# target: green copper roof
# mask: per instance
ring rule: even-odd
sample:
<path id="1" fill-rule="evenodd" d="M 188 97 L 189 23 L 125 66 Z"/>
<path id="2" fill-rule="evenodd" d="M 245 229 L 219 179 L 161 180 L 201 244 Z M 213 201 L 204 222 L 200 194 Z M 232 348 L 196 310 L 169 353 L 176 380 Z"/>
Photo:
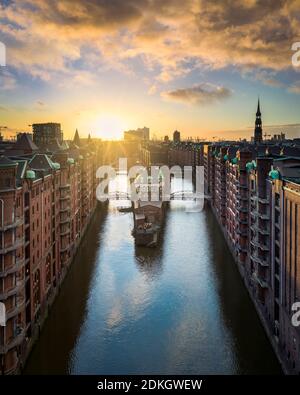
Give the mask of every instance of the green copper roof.
<path id="1" fill-rule="evenodd" d="M 35 171 L 31 170 L 27 170 L 26 173 L 26 179 L 35 179 L 36 177 Z"/>
<path id="2" fill-rule="evenodd" d="M 225 161 L 229 160 L 228 159 L 228 155 L 225 155 L 224 158 Z"/>
<path id="3" fill-rule="evenodd" d="M 238 158 L 236 157 L 232 159 L 232 164 L 237 164 L 238 162 Z"/>
<path id="4" fill-rule="evenodd" d="M 256 163 L 253 159 L 253 161 L 247 163 L 246 166 L 247 171 L 250 172 L 252 170 L 256 169 Z"/>
<path id="5" fill-rule="evenodd" d="M 60 163 L 54 162 L 52 162 L 52 166 L 54 170 L 59 170 L 60 168 Z"/>
<path id="6" fill-rule="evenodd" d="M 75 162 L 73 158 L 68 158 L 67 163 L 70 164 L 74 164 Z"/>
<path id="7" fill-rule="evenodd" d="M 269 177 L 273 179 L 273 180 L 280 179 L 280 172 L 278 170 L 274 170 L 274 169 L 269 172 Z"/>

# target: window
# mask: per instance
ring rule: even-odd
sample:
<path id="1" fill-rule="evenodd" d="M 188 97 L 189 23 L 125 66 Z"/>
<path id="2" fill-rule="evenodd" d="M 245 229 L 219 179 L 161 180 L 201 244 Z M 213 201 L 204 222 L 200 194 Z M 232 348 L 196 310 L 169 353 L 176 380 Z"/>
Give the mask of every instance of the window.
<path id="1" fill-rule="evenodd" d="M 275 193 L 275 204 L 278 208 L 280 205 L 280 197 L 279 193 Z"/>

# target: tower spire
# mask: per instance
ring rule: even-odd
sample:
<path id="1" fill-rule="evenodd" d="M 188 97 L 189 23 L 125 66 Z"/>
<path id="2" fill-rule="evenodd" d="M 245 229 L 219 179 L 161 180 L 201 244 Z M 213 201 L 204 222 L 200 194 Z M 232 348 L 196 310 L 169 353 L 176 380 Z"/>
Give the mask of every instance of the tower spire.
<path id="1" fill-rule="evenodd" d="M 79 134 L 77 128 L 76 130 L 73 141 L 76 146 L 80 146 L 81 143 L 80 140 Z"/>
<path id="2" fill-rule="evenodd" d="M 263 138 L 262 125 L 261 115 L 260 104 L 260 100 L 258 97 L 258 102 L 256 116 L 255 124 L 254 137 L 254 141 L 255 143 L 259 143 L 262 142 Z"/>
<path id="3" fill-rule="evenodd" d="M 261 116 L 260 105 L 260 100 L 258 97 L 258 104 L 257 109 L 256 116 Z"/>

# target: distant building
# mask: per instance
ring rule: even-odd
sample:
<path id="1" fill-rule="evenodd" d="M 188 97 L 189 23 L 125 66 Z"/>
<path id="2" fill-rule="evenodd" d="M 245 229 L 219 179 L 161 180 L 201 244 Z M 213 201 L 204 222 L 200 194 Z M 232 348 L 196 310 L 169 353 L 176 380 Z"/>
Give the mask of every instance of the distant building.
<path id="1" fill-rule="evenodd" d="M 57 142 L 61 144 L 63 140 L 63 134 L 61 130 L 61 124 L 59 123 L 41 123 L 39 124 L 34 124 L 32 125 L 33 131 L 33 140 L 34 142 L 38 147 L 43 146 Z"/>
<path id="2" fill-rule="evenodd" d="M 150 136 L 150 129 L 146 127 L 142 128 L 139 128 L 135 130 L 132 130 L 124 131 L 124 140 L 127 141 L 147 140 L 149 140 Z"/>
<path id="3" fill-rule="evenodd" d="M 173 137 L 173 142 L 180 142 L 180 132 L 176 130 L 175 132 L 174 130 Z"/>
<path id="4" fill-rule="evenodd" d="M 38 151 L 38 147 L 36 145 L 32 140 L 32 135 L 27 133 L 19 133 L 17 136 L 17 140 L 12 144 L 5 150 L 5 155 L 14 156 L 27 155 L 31 155 Z"/>
<path id="5" fill-rule="evenodd" d="M 259 143 L 262 142 L 263 138 L 262 125 L 261 115 L 260 106 L 260 102 L 258 99 L 258 105 L 256 115 L 255 127 L 254 134 L 254 141 L 255 143 Z"/>

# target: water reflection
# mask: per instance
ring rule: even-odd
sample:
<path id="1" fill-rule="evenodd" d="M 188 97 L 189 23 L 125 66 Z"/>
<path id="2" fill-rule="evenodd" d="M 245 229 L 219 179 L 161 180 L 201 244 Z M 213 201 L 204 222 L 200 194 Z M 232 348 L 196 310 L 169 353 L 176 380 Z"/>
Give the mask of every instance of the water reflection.
<path id="1" fill-rule="evenodd" d="M 70 358 L 72 358 L 72 351 L 76 344 L 82 325 L 86 318 L 87 314 L 87 303 L 90 283 L 95 269 L 96 257 L 101 247 L 101 231 L 105 223 L 107 215 L 107 209 L 105 205 L 97 209 L 94 217 L 87 231 L 88 237 L 83 239 L 73 264 L 53 305 L 46 323 L 42 331 L 40 339 L 33 349 L 24 371 L 25 374 L 56 374 L 69 373 Z"/>
<path id="2" fill-rule="evenodd" d="M 169 204 L 158 247 L 153 249 L 137 247 L 131 234 L 133 225 L 132 214 L 122 214 L 117 209 L 119 202 L 110 204 L 106 210 L 100 210 L 101 225 L 96 221 L 91 226 L 81 246 L 74 264 L 65 282 L 39 340 L 30 358 L 26 369 L 27 373 L 113 374 L 196 374 L 279 373 L 280 369 L 270 345 L 265 335 L 214 217 L 209 210 L 193 213 L 185 211 L 185 203 L 173 201 Z"/>

